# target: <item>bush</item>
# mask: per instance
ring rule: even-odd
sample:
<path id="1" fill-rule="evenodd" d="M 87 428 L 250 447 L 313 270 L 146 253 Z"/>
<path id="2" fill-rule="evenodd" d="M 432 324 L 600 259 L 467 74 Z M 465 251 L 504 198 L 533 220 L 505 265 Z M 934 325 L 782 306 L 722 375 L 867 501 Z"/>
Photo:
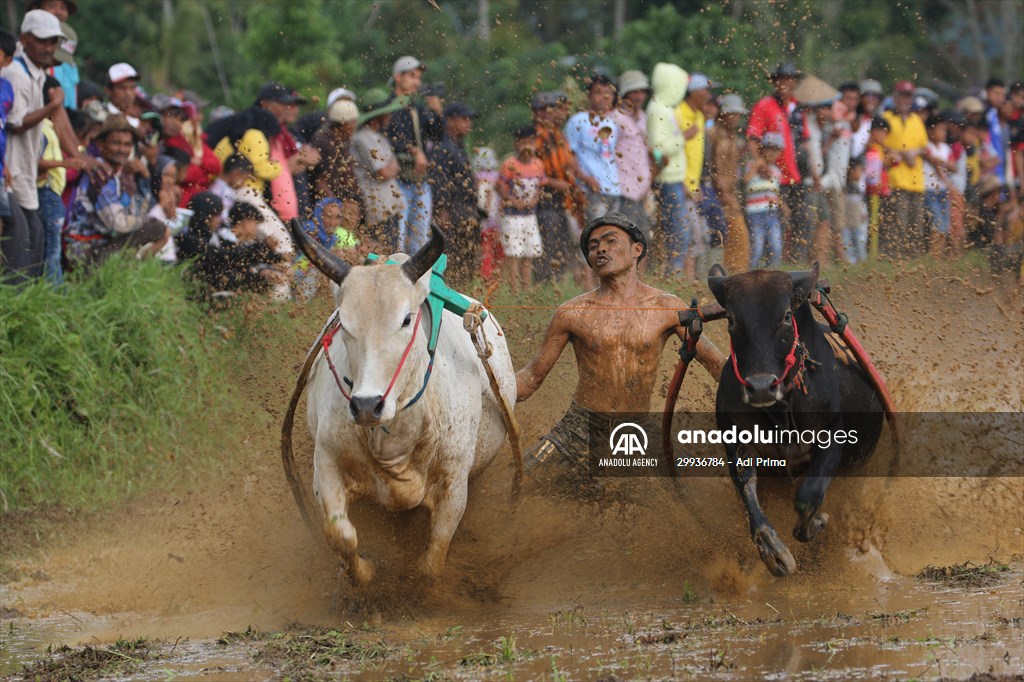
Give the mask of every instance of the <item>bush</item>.
<path id="1" fill-rule="evenodd" d="M 77 278 L 59 290 L 41 280 L 23 288 L 0 286 L 0 511 L 23 510 L 58 504 L 70 508 L 94 508 L 129 495 L 135 489 L 191 469 L 187 456 L 178 462 L 181 452 L 192 452 L 189 443 L 196 418 L 225 403 L 216 392 L 218 372 L 211 343 L 206 343 L 205 328 L 209 324 L 202 309 L 190 299 L 189 285 L 177 269 L 154 262 L 115 257 L 87 277 Z"/>

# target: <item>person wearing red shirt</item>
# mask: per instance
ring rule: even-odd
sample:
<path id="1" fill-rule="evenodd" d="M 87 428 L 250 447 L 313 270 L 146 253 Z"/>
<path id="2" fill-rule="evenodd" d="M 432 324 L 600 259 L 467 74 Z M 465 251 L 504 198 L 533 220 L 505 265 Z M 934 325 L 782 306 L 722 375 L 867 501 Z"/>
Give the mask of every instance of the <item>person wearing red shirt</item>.
<path id="1" fill-rule="evenodd" d="M 193 145 L 183 134 L 183 124 L 188 118 L 184 103 L 176 98 L 168 98 L 158 103 L 162 124 L 162 143 L 164 147 L 180 149 L 188 155 L 190 161 L 181 184 L 182 194 L 179 206 L 185 208 L 196 194 L 206 191 L 221 172 L 221 162 L 200 135 Z"/>
<path id="2" fill-rule="evenodd" d="M 810 235 L 804 209 L 806 188 L 802 185 L 797 163 L 796 143 L 794 139 L 792 116 L 798 105 L 792 94 L 802 75 L 792 63 L 779 64 L 770 76 L 774 89 L 774 94 L 765 97 L 756 103 L 750 112 L 747 131 L 751 156 L 756 156 L 762 136 L 770 132 L 780 134 L 785 142 L 777 164 L 780 169 L 783 201 L 791 209 L 788 243 L 794 234 Z"/>

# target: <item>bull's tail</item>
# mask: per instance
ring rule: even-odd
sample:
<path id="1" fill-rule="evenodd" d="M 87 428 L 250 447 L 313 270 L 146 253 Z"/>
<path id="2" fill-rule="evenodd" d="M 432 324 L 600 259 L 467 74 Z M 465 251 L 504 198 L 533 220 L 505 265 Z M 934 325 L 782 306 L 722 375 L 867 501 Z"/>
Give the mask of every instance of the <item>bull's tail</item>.
<path id="1" fill-rule="evenodd" d="M 315 540 L 322 539 L 323 535 L 319 532 L 314 519 L 314 509 L 295 472 L 295 463 L 292 446 L 292 434 L 296 407 L 308 381 L 308 377 L 313 364 L 319 354 L 324 336 L 335 321 L 337 310 L 328 319 L 316 340 L 310 348 L 301 369 L 283 422 L 281 436 L 281 455 L 284 472 L 305 525 Z"/>

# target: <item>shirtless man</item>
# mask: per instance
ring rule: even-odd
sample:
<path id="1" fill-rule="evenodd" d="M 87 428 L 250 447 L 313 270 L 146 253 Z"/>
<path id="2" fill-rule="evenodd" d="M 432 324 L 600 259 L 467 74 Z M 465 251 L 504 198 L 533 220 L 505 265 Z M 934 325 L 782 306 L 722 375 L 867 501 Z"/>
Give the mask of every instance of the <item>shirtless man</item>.
<path id="1" fill-rule="evenodd" d="M 572 343 L 580 376 L 570 409 L 554 428 L 526 453 L 526 471 L 535 478 L 551 480 L 540 465 L 547 461 L 569 467 L 576 476 L 588 471 L 589 428 L 609 426 L 608 413 L 647 413 L 663 347 L 673 333 L 685 340 L 685 330 L 679 324 L 678 311 L 689 307 L 678 297 L 640 282 L 637 275 L 638 262 L 646 255 L 647 245 L 643 233 L 621 213 L 611 213 L 590 222 L 580 236 L 580 248 L 599 281 L 598 288 L 562 304 L 556 311 L 538 351 L 528 365 L 516 374 L 518 401 L 526 400 L 536 391 L 558 359 L 567 343 Z M 703 336 L 697 346 L 697 360 L 718 380 L 726 358 Z"/>

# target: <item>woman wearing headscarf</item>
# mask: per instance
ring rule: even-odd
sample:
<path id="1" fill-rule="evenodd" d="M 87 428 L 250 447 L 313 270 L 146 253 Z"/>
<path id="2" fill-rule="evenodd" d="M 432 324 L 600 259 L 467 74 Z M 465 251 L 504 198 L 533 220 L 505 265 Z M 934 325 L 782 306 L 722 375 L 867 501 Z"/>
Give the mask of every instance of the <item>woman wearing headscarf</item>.
<path id="1" fill-rule="evenodd" d="M 253 173 L 246 185 L 261 195 L 265 194 L 267 183 L 278 176 L 282 169 L 280 163 L 270 158 L 270 139 L 279 133 L 281 128 L 276 118 L 268 111 L 258 106 L 254 106 L 239 113 L 211 124 L 207 132 L 207 143 L 212 146 L 217 157 L 222 163 L 236 151 L 249 159 L 253 167 Z"/>
<path id="2" fill-rule="evenodd" d="M 162 125 L 162 142 L 165 148 L 178 149 L 187 154 L 189 159 L 181 186 L 182 190 L 179 206 L 186 207 L 193 196 L 208 189 L 213 181 L 221 173 L 221 161 L 204 140 L 194 116 L 190 115 L 191 104 L 170 97 L 161 107 Z"/>

